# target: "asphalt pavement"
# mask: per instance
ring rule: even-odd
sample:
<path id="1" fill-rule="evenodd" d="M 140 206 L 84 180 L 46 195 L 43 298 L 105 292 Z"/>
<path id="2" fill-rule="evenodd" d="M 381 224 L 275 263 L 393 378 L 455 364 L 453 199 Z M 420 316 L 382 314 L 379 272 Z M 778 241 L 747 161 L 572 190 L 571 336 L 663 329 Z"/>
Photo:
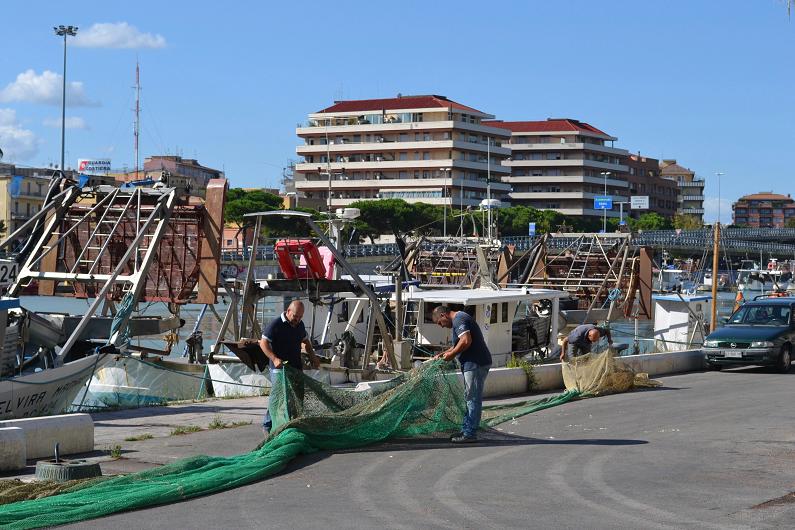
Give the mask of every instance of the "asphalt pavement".
<path id="1" fill-rule="evenodd" d="M 444 440 L 412 440 L 386 443 L 363 449 L 299 457 L 281 474 L 248 486 L 180 503 L 80 523 L 73 528 L 290 528 L 327 529 L 340 528 L 502 528 L 585 529 L 648 528 L 794 528 L 795 516 L 795 374 L 778 374 L 753 367 L 719 372 L 701 372 L 659 378 L 664 387 L 581 400 L 519 418 L 483 435 L 481 443 L 455 447 Z M 230 454 L 254 447 L 261 438 L 256 420 L 251 425 L 127 443 L 120 464 L 155 465 L 189 453 Z M 242 402 L 240 414 L 258 415 L 263 401 Z"/>

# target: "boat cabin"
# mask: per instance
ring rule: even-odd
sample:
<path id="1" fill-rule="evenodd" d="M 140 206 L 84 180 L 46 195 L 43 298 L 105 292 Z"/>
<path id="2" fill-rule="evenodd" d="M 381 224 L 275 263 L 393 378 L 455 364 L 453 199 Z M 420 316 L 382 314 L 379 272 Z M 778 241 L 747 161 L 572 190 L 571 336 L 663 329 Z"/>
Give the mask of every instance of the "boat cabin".
<path id="1" fill-rule="evenodd" d="M 470 314 L 481 328 L 485 340 L 492 354 L 494 366 L 504 366 L 512 355 L 513 323 L 521 304 L 531 305 L 542 300 L 552 300 L 552 315 L 558 315 L 560 298 L 569 296 L 566 292 L 557 290 L 524 288 L 495 290 L 486 288 L 476 289 L 460 289 L 422 290 L 411 288 L 403 294 L 406 305 L 406 335 L 414 337 L 419 348 L 427 348 L 427 353 L 441 351 L 452 343 L 452 331 L 433 323 L 431 316 L 434 308 L 443 304 L 454 310 L 463 310 Z M 556 318 L 551 318 L 550 347 L 557 346 L 558 323 Z"/>

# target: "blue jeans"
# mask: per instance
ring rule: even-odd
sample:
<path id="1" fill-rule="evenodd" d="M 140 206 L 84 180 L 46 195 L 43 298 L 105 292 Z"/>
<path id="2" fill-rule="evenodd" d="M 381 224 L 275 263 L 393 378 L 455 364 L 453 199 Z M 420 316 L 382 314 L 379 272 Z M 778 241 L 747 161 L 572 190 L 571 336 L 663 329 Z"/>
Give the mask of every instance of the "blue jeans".
<path id="1" fill-rule="evenodd" d="M 467 437 L 474 437 L 479 427 L 481 418 L 483 392 L 487 376 L 491 366 L 489 365 L 483 366 L 467 364 L 467 366 L 462 367 L 465 385 L 465 395 L 467 411 L 464 419 L 462 431 L 463 435 Z"/>

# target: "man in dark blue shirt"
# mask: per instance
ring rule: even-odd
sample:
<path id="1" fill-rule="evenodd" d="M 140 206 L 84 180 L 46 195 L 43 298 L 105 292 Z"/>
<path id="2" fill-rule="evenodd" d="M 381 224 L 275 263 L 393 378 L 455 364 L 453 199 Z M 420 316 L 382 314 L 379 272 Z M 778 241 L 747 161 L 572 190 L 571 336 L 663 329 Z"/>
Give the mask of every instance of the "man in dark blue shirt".
<path id="1" fill-rule="evenodd" d="M 309 339 L 302 319 L 304 312 L 304 304 L 298 300 L 293 300 L 285 312 L 271 322 L 265 329 L 259 343 L 264 354 L 268 357 L 271 377 L 271 383 L 279 376 L 285 362 L 297 370 L 303 370 L 303 363 L 301 355 L 301 345 L 303 344 L 313 367 L 318 368 L 321 362 L 316 355 Z M 272 421 L 269 407 L 263 422 L 263 432 L 267 437 L 272 427 Z"/>
<path id="2" fill-rule="evenodd" d="M 458 357 L 464 379 L 467 410 L 463 423 L 462 432 L 450 438 L 453 443 L 464 443 L 476 441 L 477 437 L 476 433 L 480 423 L 482 408 L 482 400 L 485 381 L 492 363 L 491 354 L 486 344 L 479 326 L 470 315 L 463 311 L 453 311 L 445 306 L 438 306 L 432 311 L 432 321 L 441 327 L 452 328 L 453 347 L 437 355 L 436 358 L 441 358 L 449 362 Z"/>

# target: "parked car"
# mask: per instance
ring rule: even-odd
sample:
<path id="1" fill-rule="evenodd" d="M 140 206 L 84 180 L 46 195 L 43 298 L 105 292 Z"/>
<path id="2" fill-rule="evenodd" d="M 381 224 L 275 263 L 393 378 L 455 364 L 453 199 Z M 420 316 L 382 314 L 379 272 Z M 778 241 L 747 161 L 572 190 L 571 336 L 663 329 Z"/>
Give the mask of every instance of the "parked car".
<path id="1" fill-rule="evenodd" d="M 792 360 L 793 345 L 795 341 L 795 297 L 758 299 L 744 304 L 731 315 L 724 326 L 716 330 L 705 339 L 703 351 L 705 362 L 709 368 L 719 370 L 726 366 L 735 365 L 757 365 L 775 367 L 781 374 L 789 371 Z"/>

